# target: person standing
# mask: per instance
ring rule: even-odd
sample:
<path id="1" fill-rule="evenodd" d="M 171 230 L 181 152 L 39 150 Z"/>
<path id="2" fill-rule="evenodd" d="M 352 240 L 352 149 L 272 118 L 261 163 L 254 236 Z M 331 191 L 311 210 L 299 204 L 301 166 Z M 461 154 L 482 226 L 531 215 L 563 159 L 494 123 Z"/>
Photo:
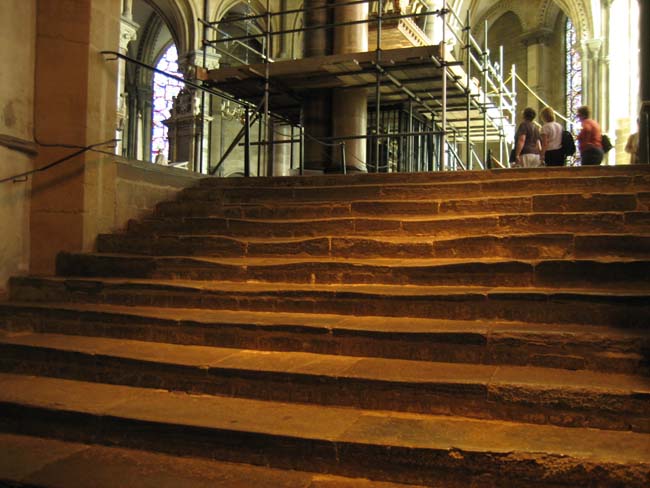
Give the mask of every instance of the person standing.
<path id="1" fill-rule="evenodd" d="M 550 107 L 546 107 L 540 112 L 540 117 L 544 123 L 541 130 L 541 143 L 542 147 L 540 156 L 546 166 L 565 166 L 565 154 L 562 145 L 562 135 L 563 129 L 561 125 L 555 121 L 555 116 L 553 111 Z"/>
<path id="2" fill-rule="evenodd" d="M 527 167 L 539 167 L 541 164 L 540 156 L 541 148 L 541 143 L 539 131 L 533 122 L 536 116 L 535 110 L 529 107 L 524 109 L 523 114 L 523 120 L 518 127 L 515 138 L 516 143 L 515 150 L 515 158 L 518 166 Z"/>
<path id="3" fill-rule="evenodd" d="M 604 154 L 602 144 L 602 135 L 600 126 L 596 121 L 590 118 L 591 112 L 589 106 L 582 106 L 577 109 L 577 116 L 583 127 L 577 137 L 581 156 L 581 163 L 583 166 L 590 165 L 600 165 L 603 159 Z"/>
<path id="4" fill-rule="evenodd" d="M 630 160 L 629 164 L 638 164 L 638 152 L 639 135 L 638 131 L 629 136 L 626 143 L 625 150 L 630 156 Z M 639 120 L 637 118 L 637 128 L 639 124 Z"/>

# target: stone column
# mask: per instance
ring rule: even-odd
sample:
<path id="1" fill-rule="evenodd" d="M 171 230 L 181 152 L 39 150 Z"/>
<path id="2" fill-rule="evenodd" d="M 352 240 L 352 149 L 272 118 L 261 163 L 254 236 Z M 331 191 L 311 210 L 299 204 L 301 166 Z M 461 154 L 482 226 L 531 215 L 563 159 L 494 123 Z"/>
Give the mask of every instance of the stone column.
<path id="1" fill-rule="evenodd" d="M 272 176 L 290 176 L 291 174 L 290 162 L 291 148 L 291 126 L 287 124 L 274 121 L 274 138 L 276 142 L 273 146 L 273 160 Z M 281 141 L 288 141 L 284 143 Z"/>
<path id="2" fill-rule="evenodd" d="M 441 16 L 435 15 L 428 15 L 425 20 L 424 27 L 424 31 L 433 46 L 442 43 L 442 34 L 443 20 Z M 428 12 L 438 11 L 444 7 L 444 0 L 425 0 L 424 3 L 426 4 Z"/>
<path id="3" fill-rule="evenodd" d="M 122 59 L 118 59 L 117 92 L 117 109 L 116 132 L 116 139 L 118 139 L 116 146 L 116 154 L 120 155 L 124 155 L 125 149 L 128 145 L 127 137 L 128 131 L 126 126 L 129 113 L 128 109 L 129 105 L 128 94 L 126 90 L 126 61 Z M 128 47 L 131 42 L 137 39 L 138 24 L 132 21 L 132 12 L 130 10 L 123 12 L 120 21 L 120 31 L 119 52 L 124 55 L 128 54 Z"/>
<path id="4" fill-rule="evenodd" d="M 647 0 L 640 0 L 639 5 L 640 10 L 639 21 L 640 66 L 640 85 L 639 90 L 641 102 L 639 136 L 639 162 L 646 164 L 650 164 L 650 56 L 650 2 Z"/>
<path id="5" fill-rule="evenodd" d="M 594 38 L 585 42 L 583 46 L 583 90 L 585 94 L 583 98 L 583 103 L 590 106 L 592 113 L 592 118 L 599 121 L 601 117 L 599 98 L 600 100 L 601 75 L 602 39 L 598 38 Z"/>
<path id="6" fill-rule="evenodd" d="M 313 170 L 320 171 L 331 164 L 331 153 L 328 147 L 318 143 L 319 139 L 331 137 L 331 90 L 319 90 L 313 92 L 303 101 L 302 110 L 303 125 L 305 133 L 304 150 L 304 166 L 306 170 Z M 332 53 L 332 40 L 331 29 L 318 29 L 304 31 L 303 40 L 303 57 L 308 57 L 328 55 Z M 304 21 L 306 27 L 327 24 L 333 17 L 330 9 L 321 8 L 315 10 L 314 8 L 328 5 L 328 0 L 305 0 L 306 11 Z"/>
<path id="7" fill-rule="evenodd" d="M 614 0 L 601 0 L 602 12 L 601 35 L 603 39 L 602 54 L 599 59 L 598 72 L 599 70 L 600 88 L 597 105 L 600 116 L 600 121 L 603 131 L 610 131 L 609 88 L 610 83 L 609 68 L 609 62 L 610 44 L 609 40 L 610 30 L 610 7 Z"/>
<path id="8" fill-rule="evenodd" d="M 117 63 L 107 62 L 99 51 L 119 44 L 121 4 L 112 0 L 77 0 L 62 7 L 61 2 L 35 1 L 36 15 L 34 110 L 34 132 L 41 143 L 87 146 L 114 138 L 117 84 Z M 90 250 L 94 244 L 97 233 L 109 231 L 105 224 L 106 209 L 100 205 L 104 166 L 96 162 L 102 157 L 95 153 L 87 152 L 49 170 L 35 174 L 32 181 L 30 221 L 30 272 L 37 274 L 53 273 L 56 254 L 61 251 L 77 252 Z M 71 153 L 70 149 L 58 147 L 40 146 L 34 165 L 40 167 Z"/>
<path id="9" fill-rule="evenodd" d="M 524 33 L 520 38 L 521 42 L 526 46 L 527 52 L 527 83 L 536 94 L 544 100 L 548 100 L 548 95 L 546 87 L 549 86 L 548 73 L 549 49 L 548 45 L 552 35 L 552 31 L 548 29 L 543 28 Z M 539 101 L 529 92 L 527 91 L 526 106 L 535 109 L 538 113 L 541 109 Z"/>
<path id="10" fill-rule="evenodd" d="M 332 102 L 332 124 L 334 137 L 366 135 L 367 131 L 367 92 L 365 88 L 357 88 L 353 89 L 342 88 L 334 90 Z M 362 52 L 368 52 L 368 23 L 362 23 L 345 26 L 335 27 L 334 54 L 340 54 Z M 360 172 L 366 172 L 366 139 L 350 139 L 345 141 L 346 165 L 349 171 Z M 342 6 L 335 8 L 335 22 L 341 22 L 359 20 L 366 20 L 368 16 L 368 3 Z M 341 168 L 340 151 L 336 150 L 333 158 L 336 163 L 330 169 L 336 171 Z M 335 3 L 342 3 L 346 0 L 336 0 Z"/>

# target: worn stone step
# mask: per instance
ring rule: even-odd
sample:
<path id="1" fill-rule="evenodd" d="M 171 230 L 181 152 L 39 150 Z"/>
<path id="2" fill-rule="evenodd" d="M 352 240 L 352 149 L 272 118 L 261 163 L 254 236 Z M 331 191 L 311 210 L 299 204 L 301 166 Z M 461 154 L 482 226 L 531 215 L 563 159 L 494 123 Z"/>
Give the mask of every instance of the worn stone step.
<path id="1" fill-rule="evenodd" d="M 215 235 L 187 235 L 171 234 L 151 235 L 130 233 L 100 234 L 97 240 L 97 251 L 104 253 L 122 253 L 150 255 L 244 257 L 306 256 L 315 257 L 365 258 L 371 256 L 378 258 L 495 258 L 530 259 L 608 258 L 650 258 L 650 235 L 610 234 L 554 234 L 544 233 L 509 236 L 488 235 L 454 238 L 431 238 L 419 236 L 400 237 L 392 236 L 375 236 L 280 238 L 239 238 Z"/>
<path id="2" fill-rule="evenodd" d="M 644 329 L 624 330 L 612 327 L 564 324 L 533 324 L 492 321 L 460 321 L 414 318 L 256 312 L 197 309 L 162 308 L 72 303 L 0 303 L 0 329 L 16 332 L 26 331 L 170 343 L 278 351 L 290 351 L 428 361 L 485 364 L 502 364 L 599 371 L 628 374 L 646 374 L 650 369 L 650 332 Z"/>
<path id="3" fill-rule="evenodd" d="M 404 285 L 317 285 L 313 284 L 162 280 L 103 278 L 15 277 L 10 280 L 10 299 L 17 301 L 45 301 L 95 303 L 217 309 L 383 316 L 400 316 L 462 320 L 489 319 L 523 321 L 538 323 L 569 323 L 612 326 L 625 328 L 646 327 L 650 309 L 649 292 L 619 289 L 596 290 L 526 287 L 439 287 Z"/>
<path id="4" fill-rule="evenodd" d="M 285 202 L 281 203 L 270 202 L 265 204 L 250 203 L 244 204 L 223 204 L 212 201 L 174 201 L 162 202 L 156 206 L 156 215 L 160 217 L 212 217 L 267 219 L 318 218 L 378 215 L 469 215 L 503 213 L 613 211 L 623 211 L 646 210 L 644 194 L 583 193 L 510 197 L 478 198 L 437 199 L 408 201 L 404 200 L 350 201 L 339 202 L 333 201 L 302 203 Z"/>
<path id="5" fill-rule="evenodd" d="M 24 486 L 44 488 L 101 488 L 130 487 L 149 488 L 172 487 L 195 488 L 248 488 L 255 486 L 274 488 L 419 488 L 425 488 L 420 485 L 408 485 L 365 479 L 286 469 L 278 469 L 248 464 L 225 462 L 206 458 L 177 456 L 129 448 L 122 448 L 36 437 L 11 434 L 0 434 L 0 479 L 3 486 Z"/>
<path id="6" fill-rule="evenodd" d="M 291 220 L 272 220 L 238 219 L 211 217 L 191 217 L 180 219 L 161 219 L 149 218 L 138 222 L 130 221 L 129 228 L 130 233 L 161 234 L 177 233 L 188 234 L 211 234 L 246 237 L 267 237 L 364 236 L 378 235 L 399 236 L 464 237 L 482 235 L 518 235 L 534 233 L 565 233 L 582 234 L 629 233 L 633 234 L 650 233 L 650 212 L 591 212 L 587 213 L 547 213 L 490 215 L 467 217 L 431 217 L 369 218 L 363 217 Z"/>
<path id="7" fill-rule="evenodd" d="M 279 352 L 155 343 L 117 339 L 49 334 L 0 332 L 0 370 L 9 373 L 57 377 L 86 381 L 171 390 L 199 394 L 217 394 L 265 400 L 308 403 L 380 410 L 388 410 L 579 427 L 650 432 L 650 379 L 638 376 L 529 367 L 462 364 L 318 354 L 301 352 Z"/>
<path id="8" fill-rule="evenodd" d="M 403 484 L 285 469 L 277 469 L 240 463 L 234 463 L 194 457 L 173 456 L 149 451 L 113 447 L 10 434 L 0 434 L 0 452 L 5 462 L 0 464 L 0 478 L 4 486 L 24 486 L 44 488 L 113 488 L 117 486 L 127 487 L 156 488 L 163 486 L 181 486 L 185 488 L 205 488 L 217 486 L 221 488 L 248 488 L 252 486 L 260 486 L 272 488 L 399 488 L 425 488 L 421 485 Z"/>
<path id="9" fill-rule="evenodd" d="M 562 188 L 562 192 L 589 193 L 646 193 L 649 187 L 648 176 L 632 178 L 615 176 L 605 179 L 587 179 L 583 178 L 552 180 L 547 179 L 487 181 L 483 182 L 439 183 L 400 185 L 392 185 L 388 183 L 373 185 L 306 187 L 224 187 L 218 189 L 200 186 L 185 189 L 178 194 L 178 201 L 213 201 L 223 203 L 301 202 L 348 201 L 352 198 L 356 201 L 399 200 L 430 200 L 434 198 L 452 199 L 461 197 L 484 198 L 500 196 L 515 196 L 553 194 L 558 192 L 558 188 Z"/>
<path id="10" fill-rule="evenodd" d="M 461 171 L 450 171 L 407 173 L 370 173 L 313 175 L 282 177 L 277 176 L 248 178 L 240 177 L 225 178 L 221 177 L 209 177 L 201 179 L 200 185 L 219 188 L 223 186 L 236 187 L 258 187 L 281 186 L 295 187 L 310 186 L 347 185 L 351 186 L 384 183 L 388 182 L 396 184 L 418 184 L 436 182 L 451 182 L 497 180 L 514 180 L 575 178 L 623 176 L 632 178 L 638 176 L 650 175 L 650 170 L 648 166 L 640 164 L 638 165 L 629 165 L 607 166 L 547 168 L 519 168 Z"/>
<path id="11" fill-rule="evenodd" d="M 347 408 L 292 404 L 248 399 L 191 395 L 148 389 L 48 378 L 2 374 L 0 378 L 0 427 L 4 432 L 103 444 L 153 450 L 169 453 L 256 464 L 277 468 L 316 471 L 348 476 L 362 476 L 379 480 L 430 485 L 469 486 L 471 480 L 481 480 L 484 486 L 581 486 L 591 483 L 596 472 L 602 486 L 646 487 L 650 474 L 650 445 L 648 434 L 503 422 L 417 414 L 388 413 Z"/>
<path id="12" fill-rule="evenodd" d="M 304 202 L 317 202 L 329 200 L 349 201 L 352 194 L 355 200 L 399 199 L 414 200 L 430 200 L 434 198 L 457 198 L 461 196 L 477 198 L 495 196 L 514 196 L 574 192 L 587 193 L 607 192 L 611 193 L 646 192 L 650 189 L 650 175 L 627 175 L 584 177 L 539 178 L 441 182 L 435 180 L 425 183 L 398 183 L 392 184 L 390 178 L 369 184 L 348 184 L 345 180 L 325 186 L 253 186 L 247 187 L 225 186 L 214 188 L 206 186 L 198 186 L 185 189 L 179 193 L 178 200 L 187 200 L 216 201 L 226 203 L 299 201 Z"/>
<path id="13" fill-rule="evenodd" d="M 281 257 L 267 258 L 147 257 L 134 255 L 85 253 L 61 253 L 57 256 L 56 267 L 58 276 L 117 277 L 196 280 L 249 281 L 325 284 L 382 284 L 444 286 L 554 286 L 572 288 L 608 289 L 614 287 L 639 290 L 650 289 L 650 260 L 550 260 L 536 261 L 485 259 L 481 260 L 435 259 L 377 259 L 285 258 Z"/>

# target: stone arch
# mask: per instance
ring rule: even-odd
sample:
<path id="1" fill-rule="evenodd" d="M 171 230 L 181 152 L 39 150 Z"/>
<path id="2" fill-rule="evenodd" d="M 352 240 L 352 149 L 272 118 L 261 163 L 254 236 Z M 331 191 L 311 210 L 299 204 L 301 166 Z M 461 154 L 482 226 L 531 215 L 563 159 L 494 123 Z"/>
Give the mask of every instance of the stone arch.
<path id="1" fill-rule="evenodd" d="M 217 4 L 210 13 L 210 19 L 214 20 L 218 20 L 222 18 L 231 10 L 241 4 L 246 5 L 250 5 L 251 11 L 256 15 L 262 14 L 266 13 L 266 6 L 259 0 L 226 0 Z M 279 30 L 279 16 L 273 16 L 271 19 L 271 31 Z M 266 18 L 263 17 L 258 20 L 259 25 L 266 29 Z"/>
<path id="2" fill-rule="evenodd" d="M 522 1 L 512 0 L 501 0 L 485 10 L 481 10 L 480 6 L 480 2 L 474 1 L 470 7 L 471 24 L 473 34 L 479 39 L 483 39 L 485 23 L 492 25 L 504 15 L 510 13 L 516 16 L 520 23 L 523 32 L 530 30 L 532 27 L 527 19 L 525 12 L 522 8 Z"/>
<path id="3" fill-rule="evenodd" d="M 195 11 L 194 1 L 186 0 L 143 0 L 147 3 L 159 14 L 169 29 L 180 56 L 201 48 L 202 30 L 198 22 L 199 12 Z"/>
<path id="4" fill-rule="evenodd" d="M 584 0 L 546 0 L 538 16 L 540 26 L 545 25 L 552 25 L 552 22 L 556 19 L 558 14 L 557 9 L 561 9 L 571 20 L 576 28 L 579 39 L 587 39 L 593 37 L 595 29 L 593 15 L 591 9 L 591 2 Z"/>

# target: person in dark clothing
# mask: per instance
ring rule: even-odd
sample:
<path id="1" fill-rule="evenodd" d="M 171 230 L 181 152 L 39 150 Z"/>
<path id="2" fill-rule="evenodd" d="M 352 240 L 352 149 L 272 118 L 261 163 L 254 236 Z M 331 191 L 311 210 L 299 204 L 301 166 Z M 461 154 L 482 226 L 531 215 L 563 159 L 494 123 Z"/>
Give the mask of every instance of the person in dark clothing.
<path id="1" fill-rule="evenodd" d="M 523 119 L 517 130 L 515 138 L 515 156 L 517 165 L 523 167 L 537 167 L 541 165 L 540 155 L 541 149 L 541 141 L 539 131 L 533 122 L 536 116 L 535 110 L 529 107 L 523 110 Z"/>
<path id="2" fill-rule="evenodd" d="M 582 128 L 577 137 L 581 156 L 581 163 L 583 166 L 588 165 L 600 165 L 603 159 L 604 154 L 602 144 L 602 135 L 600 126 L 596 121 L 591 119 L 591 112 L 589 106 L 582 106 L 577 109 L 577 116 L 581 122 Z"/>

